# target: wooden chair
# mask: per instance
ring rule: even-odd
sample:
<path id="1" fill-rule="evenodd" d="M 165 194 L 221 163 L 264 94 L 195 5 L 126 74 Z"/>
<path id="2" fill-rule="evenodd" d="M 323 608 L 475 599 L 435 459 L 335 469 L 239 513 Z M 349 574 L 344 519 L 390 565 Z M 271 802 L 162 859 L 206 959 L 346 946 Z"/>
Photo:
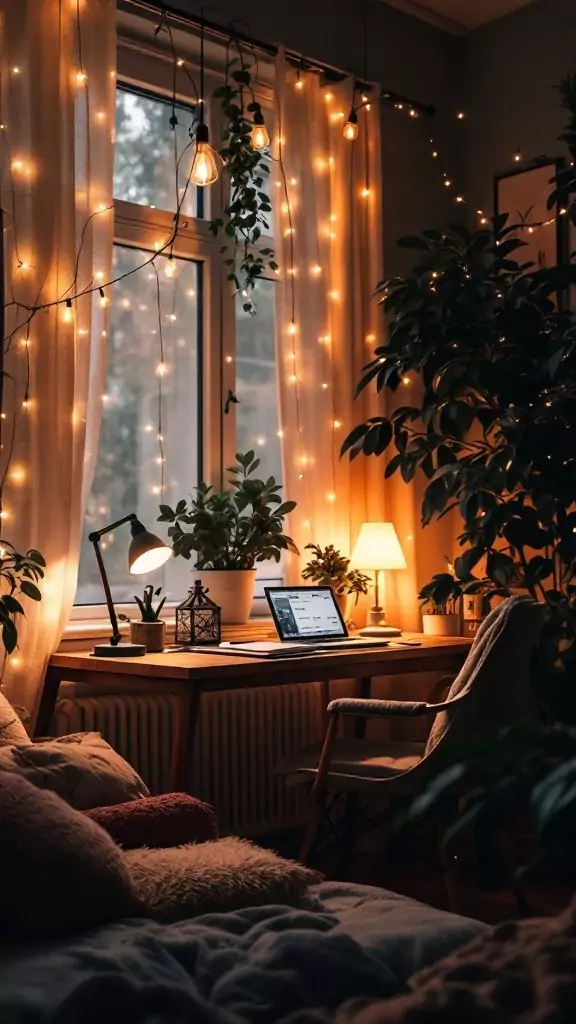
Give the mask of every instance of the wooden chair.
<path id="1" fill-rule="evenodd" d="M 302 751 L 290 765 L 283 768 L 289 785 L 312 780 L 312 811 L 301 846 L 299 860 L 306 862 L 325 814 L 329 794 L 344 793 L 347 797 L 347 816 L 352 818 L 359 796 L 412 799 L 416 796 L 450 742 L 490 737 L 516 720 L 538 716 L 529 681 L 531 656 L 539 633 L 542 606 L 528 598 L 514 596 L 491 612 L 479 630 L 464 666 L 450 687 L 446 700 L 439 703 L 373 699 L 343 698 L 332 701 L 327 707 L 328 721 L 326 734 L 320 755 L 318 747 Z M 361 720 L 372 718 L 407 719 L 426 716 L 432 719 L 430 733 L 425 744 L 338 738 L 340 716 L 353 716 Z M 455 910 L 456 898 L 454 880 L 443 850 L 441 851 L 450 906 Z"/>

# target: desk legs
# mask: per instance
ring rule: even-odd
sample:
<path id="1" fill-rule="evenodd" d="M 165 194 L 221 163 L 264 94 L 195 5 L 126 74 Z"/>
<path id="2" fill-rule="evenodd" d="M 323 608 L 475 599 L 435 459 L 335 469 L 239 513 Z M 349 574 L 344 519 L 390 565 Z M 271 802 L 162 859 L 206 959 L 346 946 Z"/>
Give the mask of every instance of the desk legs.
<path id="1" fill-rule="evenodd" d="M 48 735 L 50 724 L 52 719 L 62 677 L 62 673 L 59 668 L 48 666 L 46 672 L 37 715 L 33 730 L 33 737 L 40 737 Z"/>
<path id="2" fill-rule="evenodd" d="M 191 777 L 191 766 L 192 754 L 200 706 L 201 692 L 199 688 L 188 685 L 180 695 L 181 703 L 171 767 L 171 783 L 173 790 L 181 792 L 189 792 L 193 787 L 193 781 Z"/>

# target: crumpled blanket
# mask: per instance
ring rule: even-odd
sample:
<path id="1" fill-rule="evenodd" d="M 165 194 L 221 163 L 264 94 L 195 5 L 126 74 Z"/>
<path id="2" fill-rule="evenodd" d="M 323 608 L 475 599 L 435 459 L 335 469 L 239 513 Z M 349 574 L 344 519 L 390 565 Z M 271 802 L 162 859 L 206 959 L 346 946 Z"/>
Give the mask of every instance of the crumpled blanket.
<path id="1" fill-rule="evenodd" d="M 272 1024 L 291 1014 L 325 1011 L 331 1015 L 349 999 L 382 1000 L 407 990 L 407 978 L 414 968 L 429 964 L 484 930 L 484 926 L 374 888 L 324 882 L 313 888 L 309 909 L 272 906 L 211 915 L 167 925 L 132 918 L 65 941 L 0 952 L 0 1024 L 185 1024 Z"/>

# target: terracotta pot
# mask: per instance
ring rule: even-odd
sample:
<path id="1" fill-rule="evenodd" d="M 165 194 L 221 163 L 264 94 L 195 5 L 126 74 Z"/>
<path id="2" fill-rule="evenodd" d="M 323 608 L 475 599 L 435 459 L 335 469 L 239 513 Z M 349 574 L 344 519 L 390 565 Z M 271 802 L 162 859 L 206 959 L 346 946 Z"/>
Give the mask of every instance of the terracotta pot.
<path id="1" fill-rule="evenodd" d="M 221 608 L 221 621 L 223 625 L 234 625 L 245 624 L 249 621 L 254 597 L 254 593 L 256 570 L 234 570 L 194 570 L 194 579 L 200 579 L 203 587 L 208 590 L 208 596 Z"/>
<path id="2" fill-rule="evenodd" d="M 131 642 L 135 644 L 144 644 L 148 653 L 159 653 L 164 650 L 165 638 L 165 622 L 161 621 L 150 622 L 136 621 L 131 621 L 130 626 Z"/>
<path id="3" fill-rule="evenodd" d="M 334 596 L 337 604 L 345 622 L 347 622 L 349 617 L 350 601 L 351 595 L 345 594 L 338 594 L 334 591 Z"/>
<path id="4" fill-rule="evenodd" d="M 458 636 L 460 627 L 460 617 L 456 614 L 422 614 L 423 629 L 423 633 L 428 636 L 434 636 L 438 637 L 447 636 Z"/>

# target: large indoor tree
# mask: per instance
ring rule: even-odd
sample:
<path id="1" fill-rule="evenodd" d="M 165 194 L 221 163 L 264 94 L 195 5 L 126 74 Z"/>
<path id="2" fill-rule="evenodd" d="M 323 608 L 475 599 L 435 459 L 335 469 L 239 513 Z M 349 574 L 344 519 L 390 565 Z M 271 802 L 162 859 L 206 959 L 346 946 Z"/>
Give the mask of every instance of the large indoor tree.
<path id="1" fill-rule="evenodd" d="M 460 556 L 455 560 L 455 573 L 469 591 L 482 591 L 490 597 L 524 591 L 546 604 L 547 615 L 542 637 L 540 673 L 548 708 L 554 717 L 576 719 L 576 316 L 569 310 L 570 290 L 576 281 L 575 252 L 564 265 L 545 269 L 522 261 L 522 226 L 503 213 L 493 219 L 490 226 L 473 232 L 461 224 L 400 239 L 399 245 L 419 251 L 421 259 L 410 276 L 392 278 L 377 285 L 377 294 L 389 319 L 388 338 L 365 368 L 357 392 L 374 383 L 378 392 L 395 392 L 406 374 L 417 375 L 422 386 L 413 388 L 413 402 L 354 427 L 343 445 L 343 452 L 386 457 L 386 478 L 398 472 L 407 483 L 420 471 L 427 479 L 422 504 L 423 526 L 455 509 L 462 520 Z M 576 225 L 576 74 L 560 83 L 561 98 L 570 120 L 561 137 L 570 150 L 570 160 L 551 183 L 549 210 Z"/>

